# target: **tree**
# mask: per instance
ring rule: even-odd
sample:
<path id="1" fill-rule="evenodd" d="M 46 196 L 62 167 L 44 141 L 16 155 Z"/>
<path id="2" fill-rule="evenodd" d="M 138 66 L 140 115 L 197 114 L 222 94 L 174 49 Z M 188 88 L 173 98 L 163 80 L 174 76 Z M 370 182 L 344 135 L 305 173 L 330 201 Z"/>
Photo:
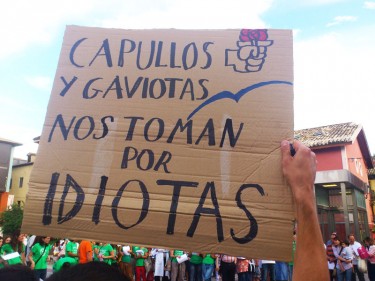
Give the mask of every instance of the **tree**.
<path id="1" fill-rule="evenodd" d="M 13 205 L 1 214 L 0 220 L 0 224 L 2 228 L 2 232 L 5 234 L 11 234 L 20 229 L 21 227 L 23 216 L 23 210 L 19 205 L 15 204 L 13 204 Z"/>

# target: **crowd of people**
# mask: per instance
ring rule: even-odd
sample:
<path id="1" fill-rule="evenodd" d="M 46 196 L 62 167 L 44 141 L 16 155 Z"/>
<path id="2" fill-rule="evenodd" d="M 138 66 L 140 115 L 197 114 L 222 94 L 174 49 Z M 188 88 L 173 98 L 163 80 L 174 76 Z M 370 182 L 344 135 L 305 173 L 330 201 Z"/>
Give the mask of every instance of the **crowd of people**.
<path id="1" fill-rule="evenodd" d="M 267 280 L 268 275 L 270 280 L 285 281 L 292 281 L 293 262 L 288 263 L 266 260 L 261 260 L 211 253 L 186 252 L 182 250 L 172 249 L 150 248 L 132 245 L 115 245 L 103 242 L 97 242 L 84 240 L 80 241 L 65 239 L 53 239 L 46 237 L 27 236 L 17 232 L 13 237 L 6 237 L 0 248 L 0 255 L 5 258 L 0 262 L 0 267 L 10 266 L 18 264 L 26 265 L 33 270 L 37 279 L 46 280 L 48 263 L 52 265 L 54 273 L 76 265 L 91 262 L 101 262 L 117 269 L 130 280 L 141 281 L 209 281 L 213 278 L 225 281 L 234 281 L 237 274 L 237 281 Z"/>
<path id="2" fill-rule="evenodd" d="M 278 268 L 285 268 L 286 264 L 273 261 L 256 261 L 252 259 L 207 253 L 185 253 L 181 250 L 149 249 L 140 246 L 120 245 L 113 246 L 109 244 L 99 243 L 93 245 L 88 241 L 65 241 L 58 245 L 50 242 L 50 237 L 30 237 L 26 245 L 22 242 L 26 238 L 23 234 L 15 233 L 11 239 L 3 241 L 13 241 L 11 246 L 5 245 L 1 247 L 3 262 L 7 264 L 4 268 L 0 269 L 0 279 L 9 281 L 22 280 L 38 281 L 46 279 L 48 256 L 56 257 L 54 265 L 54 273 L 45 280 L 50 281 L 69 281 L 88 280 L 92 281 L 117 280 L 129 281 L 134 272 L 136 281 L 148 281 L 147 278 L 176 281 L 202 279 L 206 280 L 214 274 L 223 281 L 234 281 L 236 273 L 239 279 L 249 281 L 252 275 L 265 281 L 269 272 L 271 272 L 270 281 L 275 280 L 274 273 L 279 272 Z M 283 174 L 291 189 L 295 208 L 298 236 L 298 241 L 296 245 L 293 272 L 293 281 L 312 281 L 329 280 L 329 272 L 317 215 L 314 198 L 314 183 L 316 172 L 316 158 L 314 153 L 299 141 L 294 141 L 293 145 L 285 139 L 281 144 L 281 164 Z M 151 267 L 147 264 L 150 255 L 154 257 Z M 369 244 L 369 262 L 372 262 L 372 250 Z M 64 251 L 57 248 L 65 245 Z M 11 248 L 12 252 L 8 254 L 7 249 Z M 189 265 L 187 272 L 186 267 L 187 260 Z M 261 275 L 257 270 L 261 267 Z M 161 271 L 156 269 L 161 265 Z M 201 267 L 202 274 L 198 274 Z M 369 266 L 369 276 L 371 270 Z"/>
<path id="3" fill-rule="evenodd" d="M 347 239 L 340 239 L 336 232 L 332 232 L 330 239 L 325 243 L 329 272 L 331 281 L 335 280 L 340 281 L 356 281 L 358 276 L 358 281 L 365 281 L 365 274 L 367 274 L 370 281 L 375 281 L 375 251 L 374 240 L 368 236 L 364 239 L 362 244 L 355 239 L 355 235 L 353 234 L 348 235 Z"/>

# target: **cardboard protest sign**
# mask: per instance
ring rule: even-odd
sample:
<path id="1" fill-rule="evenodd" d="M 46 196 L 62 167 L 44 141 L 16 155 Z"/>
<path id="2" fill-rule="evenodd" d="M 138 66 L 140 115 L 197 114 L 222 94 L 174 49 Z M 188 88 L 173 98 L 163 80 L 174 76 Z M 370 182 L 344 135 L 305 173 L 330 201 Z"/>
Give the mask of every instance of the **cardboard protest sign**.
<path id="1" fill-rule="evenodd" d="M 191 251 L 217 253 L 285 260 L 290 259 L 293 221 L 291 194 L 283 179 L 280 164 L 280 140 L 293 138 L 293 68 L 292 33 L 286 30 L 124 30 L 68 26 L 66 31 L 37 156 L 31 178 L 24 216 L 23 231 L 34 234 L 161 247 Z"/>

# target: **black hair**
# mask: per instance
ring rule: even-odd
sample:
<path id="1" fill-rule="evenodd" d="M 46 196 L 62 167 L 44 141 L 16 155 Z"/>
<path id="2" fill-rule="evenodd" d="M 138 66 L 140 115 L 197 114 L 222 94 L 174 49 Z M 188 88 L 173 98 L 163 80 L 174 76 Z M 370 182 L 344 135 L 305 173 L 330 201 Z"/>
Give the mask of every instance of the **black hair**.
<path id="1" fill-rule="evenodd" d="M 346 239 L 340 242 L 348 246 L 350 245 L 349 241 Z"/>
<path id="2" fill-rule="evenodd" d="M 39 281 L 36 276 L 33 270 L 26 266 L 21 264 L 16 264 L 14 265 L 5 267 L 0 269 L 0 280 L 13 281 L 21 281 L 19 280 L 26 281 Z"/>
<path id="3" fill-rule="evenodd" d="M 45 281 L 109 281 L 107 280 L 116 281 L 132 281 L 116 268 L 109 265 L 103 262 L 90 262 L 83 264 L 78 264 L 66 269 L 54 273 Z"/>
<path id="4" fill-rule="evenodd" d="M 23 241 L 18 241 L 19 237 L 21 234 L 20 230 L 15 230 L 17 231 L 14 231 L 11 237 L 11 241 L 10 244 L 13 250 L 18 253 L 21 254 L 23 250 Z"/>
<path id="5" fill-rule="evenodd" d="M 61 269 L 61 270 L 65 270 L 71 267 L 73 265 L 69 262 L 66 262 L 62 264 Z"/>
<path id="6" fill-rule="evenodd" d="M 44 244 L 46 243 L 42 240 L 46 238 L 46 237 L 50 237 L 48 236 L 36 236 L 32 245 L 33 246 L 38 243 L 42 246 L 46 245 Z"/>

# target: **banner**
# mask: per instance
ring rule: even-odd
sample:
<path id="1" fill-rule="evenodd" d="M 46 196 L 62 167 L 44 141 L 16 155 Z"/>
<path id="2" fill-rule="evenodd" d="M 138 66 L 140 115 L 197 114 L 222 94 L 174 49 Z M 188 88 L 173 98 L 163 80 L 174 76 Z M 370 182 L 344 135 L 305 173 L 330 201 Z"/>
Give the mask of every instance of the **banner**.
<path id="1" fill-rule="evenodd" d="M 24 215 L 23 232 L 40 235 L 159 247 L 199 252 L 224 253 L 245 257 L 289 260 L 291 256 L 293 222 L 293 210 L 291 194 L 282 177 L 280 143 L 282 139 L 293 139 L 293 65 L 292 32 L 288 30 L 246 29 L 236 30 L 126 30 L 67 26 L 35 165 L 32 172 Z"/>

